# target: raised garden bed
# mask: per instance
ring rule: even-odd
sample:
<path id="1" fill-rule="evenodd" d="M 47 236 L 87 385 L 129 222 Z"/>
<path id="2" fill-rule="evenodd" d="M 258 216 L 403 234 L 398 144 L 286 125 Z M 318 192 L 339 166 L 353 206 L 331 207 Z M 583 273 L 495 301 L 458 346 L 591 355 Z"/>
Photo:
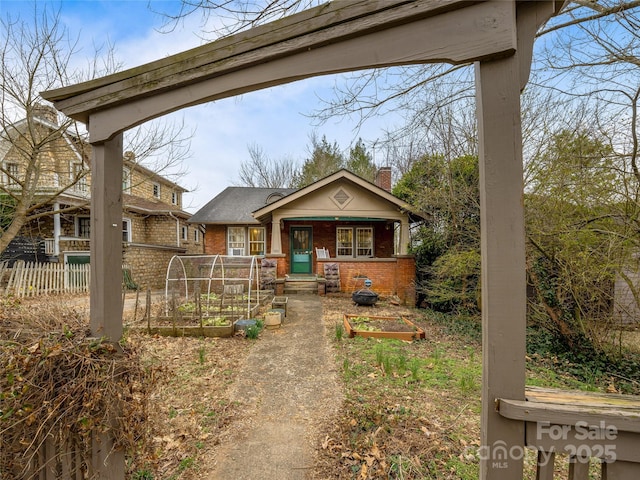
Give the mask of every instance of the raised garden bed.
<path id="1" fill-rule="evenodd" d="M 156 317 L 151 320 L 149 325 L 143 326 L 138 325 L 129 327 L 132 331 L 157 335 L 179 337 L 185 336 L 192 337 L 231 337 L 234 333 L 234 321 L 240 317 L 218 317 L 204 317 L 201 323 L 199 318 L 188 318 Z"/>
<path id="2" fill-rule="evenodd" d="M 143 326 L 130 327 L 131 330 L 154 335 L 177 337 L 231 337 L 234 332 L 234 326 L 231 322 L 228 326 L 195 326 L 191 325 L 161 326 L 141 327 Z"/>
<path id="3" fill-rule="evenodd" d="M 345 314 L 344 317 L 344 326 L 347 333 L 350 338 L 356 336 L 378 338 L 389 338 L 410 341 L 425 338 L 425 332 L 419 327 L 403 317 L 391 317 Z"/>

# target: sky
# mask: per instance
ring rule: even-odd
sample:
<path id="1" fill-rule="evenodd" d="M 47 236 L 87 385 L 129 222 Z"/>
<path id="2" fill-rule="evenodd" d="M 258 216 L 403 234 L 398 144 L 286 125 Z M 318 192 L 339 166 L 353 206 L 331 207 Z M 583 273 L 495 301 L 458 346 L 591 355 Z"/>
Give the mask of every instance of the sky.
<path id="1" fill-rule="evenodd" d="M 164 117 L 168 121 L 184 121 L 187 131 L 195 131 L 191 144 L 191 157 L 182 165 L 187 174 L 177 181 L 188 190 L 183 199 L 183 208 L 193 213 L 227 187 L 239 182 L 238 174 L 241 163 L 249 159 L 248 146 L 257 145 L 270 159 L 291 158 L 301 163 L 308 153 L 311 134 L 326 135 L 328 142 L 336 142 L 346 153 L 359 137 L 370 143 L 382 138 L 390 120 L 381 118 L 368 122 L 360 130 L 356 130 L 356 120 L 336 119 L 320 126 L 308 115 L 322 106 L 320 98 L 330 99 L 336 76 L 326 76 L 304 80 L 186 109 Z M 114 45 L 116 59 L 127 69 L 204 44 L 199 32 L 201 16 L 195 15 L 180 24 L 171 33 L 161 33 L 164 17 L 152 11 L 175 11 L 180 3 L 173 0 L 37 0 L 38 8 L 51 8 L 53 12 L 60 10 L 61 20 L 72 38 L 79 37 L 80 52 L 74 61 L 80 64 L 94 57 L 94 46 Z M 33 16 L 33 2 L 29 0 L 0 0 L 0 16 L 20 14 L 24 20 Z"/>

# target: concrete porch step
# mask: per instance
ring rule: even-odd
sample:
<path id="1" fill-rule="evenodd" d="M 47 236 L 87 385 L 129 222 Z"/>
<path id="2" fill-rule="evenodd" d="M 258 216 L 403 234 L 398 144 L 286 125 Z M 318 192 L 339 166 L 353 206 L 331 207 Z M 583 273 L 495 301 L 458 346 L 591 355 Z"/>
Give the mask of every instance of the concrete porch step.
<path id="1" fill-rule="evenodd" d="M 317 294 L 318 284 L 316 277 L 300 277 L 290 278 L 292 277 L 285 279 L 284 288 L 284 294 L 300 294 L 304 293 Z"/>

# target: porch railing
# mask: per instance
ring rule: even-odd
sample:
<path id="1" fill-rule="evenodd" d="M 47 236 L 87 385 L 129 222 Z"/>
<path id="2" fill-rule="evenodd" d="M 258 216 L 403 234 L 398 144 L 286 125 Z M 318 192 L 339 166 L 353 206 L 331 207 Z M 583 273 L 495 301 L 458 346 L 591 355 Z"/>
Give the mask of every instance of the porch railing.
<path id="1" fill-rule="evenodd" d="M 51 238 L 45 238 L 44 241 L 44 245 L 45 255 L 50 255 L 50 256 L 55 254 L 55 239 Z"/>
<path id="2" fill-rule="evenodd" d="M 566 454 L 569 458 L 568 480 L 589 480 L 590 458 L 598 459 L 600 463 L 600 478 L 610 480 L 637 480 L 640 476 L 640 397 L 627 395 L 559 390 L 530 387 L 526 392 L 526 401 L 499 399 L 498 412 L 504 417 L 525 422 L 525 446 L 538 451 L 536 480 L 553 480 L 556 469 L 556 454 Z M 507 457 L 514 452 L 505 445 Z"/>

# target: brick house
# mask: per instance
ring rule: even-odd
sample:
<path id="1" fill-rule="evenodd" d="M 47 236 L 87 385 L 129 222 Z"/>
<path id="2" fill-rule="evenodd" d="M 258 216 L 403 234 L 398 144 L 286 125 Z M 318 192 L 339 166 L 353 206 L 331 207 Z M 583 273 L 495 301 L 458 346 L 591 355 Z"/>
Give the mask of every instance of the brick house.
<path id="1" fill-rule="evenodd" d="M 41 210 L 51 212 L 34 220 L 23 227 L 19 235 L 2 254 L 2 259 L 11 262 L 17 259 L 42 262 L 84 263 L 90 262 L 90 206 L 91 174 L 90 170 L 91 146 L 78 135 L 65 130 L 48 144 L 38 159 L 39 176 L 36 199 L 45 203 Z M 138 164 L 132 151 L 125 153 L 122 185 L 123 193 L 122 245 L 125 265 L 131 269 L 132 279 L 138 286 L 163 287 L 166 268 L 171 257 L 177 254 L 197 254 L 203 252 L 203 229 L 198 225 L 188 223 L 189 213 L 182 210 L 182 195 L 186 190 L 177 184 Z M 39 137 L 59 130 L 56 111 L 48 106 L 41 106 L 34 110 L 31 121 L 21 120 L 4 131 L 22 132 L 10 142 L 0 137 L 0 160 L 3 170 L 1 190 L 7 191 L 18 187 L 7 171 L 19 178 L 23 175 L 26 162 L 21 159 L 16 147 L 20 141 L 26 141 L 24 134 L 28 126 Z"/>
<path id="2" fill-rule="evenodd" d="M 244 187 L 228 187 L 192 216 L 189 221 L 205 225 L 205 254 L 257 255 L 276 263 L 278 284 L 283 285 L 301 278 L 323 278 L 329 265 L 339 272 L 339 284 L 335 291 L 349 293 L 363 287 L 363 278 L 371 278 L 375 292 L 385 296 L 396 295 L 405 303 L 414 304 L 415 261 L 412 255 L 408 255 L 409 228 L 412 223 L 422 220 L 424 216 L 390 193 L 391 181 L 391 169 L 383 168 L 378 173 L 375 185 L 344 169 L 299 190 Z"/>

